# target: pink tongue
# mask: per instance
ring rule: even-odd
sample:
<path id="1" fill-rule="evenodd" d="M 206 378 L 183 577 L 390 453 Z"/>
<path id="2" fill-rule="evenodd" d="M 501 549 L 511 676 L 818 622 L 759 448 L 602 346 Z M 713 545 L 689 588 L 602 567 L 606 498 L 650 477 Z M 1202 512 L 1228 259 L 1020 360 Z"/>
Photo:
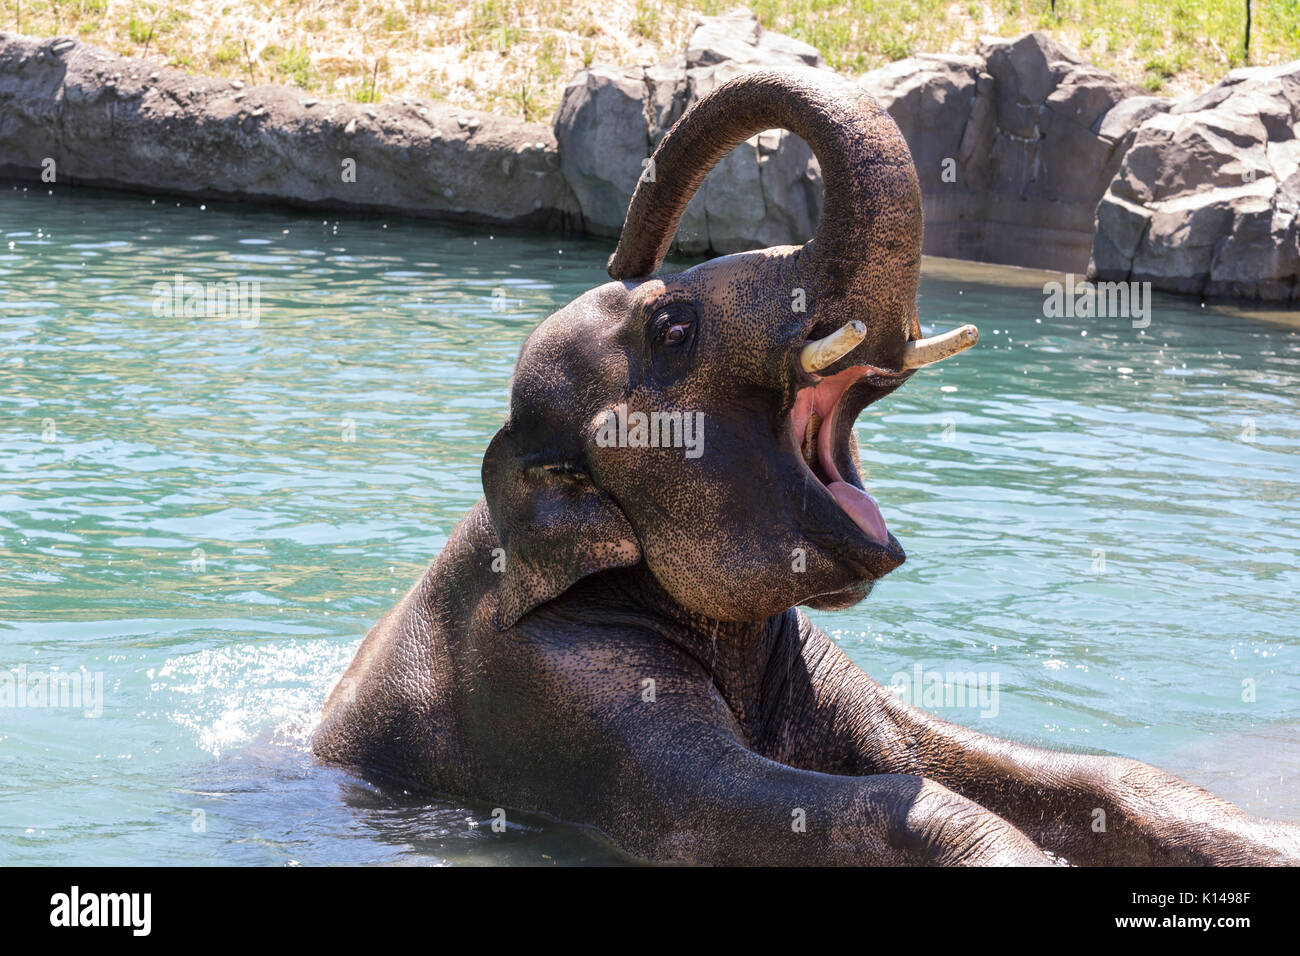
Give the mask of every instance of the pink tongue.
<path id="1" fill-rule="evenodd" d="M 842 481 L 834 481 L 826 486 L 839 505 L 865 533 L 879 544 L 888 545 L 888 534 L 883 517 L 875 501 L 868 494 L 854 486 Z"/>

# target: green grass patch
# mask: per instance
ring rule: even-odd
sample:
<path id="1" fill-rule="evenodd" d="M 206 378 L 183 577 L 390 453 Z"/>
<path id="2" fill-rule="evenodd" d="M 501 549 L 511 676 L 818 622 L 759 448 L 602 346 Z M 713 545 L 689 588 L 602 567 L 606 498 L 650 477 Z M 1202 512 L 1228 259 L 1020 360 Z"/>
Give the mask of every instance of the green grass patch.
<path id="1" fill-rule="evenodd" d="M 301 88 L 309 88 L 312 78 L 309 52 L 304 48 L 281 49 L 277 47 L 268 47 L 263 54 L 269 57 L 275 70 Z"/>
<path id="2" fill-rule="evenodd" d="M 426 66 L 415 68 L 416 57 L 434 48 L 447 66 L 475 62 L 478 66 L 432 70 L 450 102 L 544 117 L 556 106 L 565 81 L 579 69 L 598 63 L 654 62 L 679 51 L 696 15 L 721 14 L 746 0 L 636 0 L 613 13 L 593 0 L 408 0 L 391 5 L 372 0 L 256 0 L 250 3 L 208 0 L 17 0 L 0 4 L 0 27 L 40 36 L 71 34 L 125 53 L 156 55 L 182 67 L 195 63 L 216 74 L 290 83 L 326 94 L 377 96 L 361 74 L 377 53 L 393 57 L 383 95 L 419 95 L 433 81 Z M 1300 0 L 1254 0 L 1250 50 L 1244 48 L 1246 0 L 1057 0 L 1054 11 L 1050 0 L 747 0 L 763 26 L 813 44 L 833 68 L 853 75 L 920 53 L 971 52 L 981 35 L 1013 37 L 1038 28 L 1128 81 L 1169 95 L 1201 90 L 1241 64 L 1281 63 L 1300 57 Z M 319 68 L 313 70 L 308 50 L 315 52 Z"/>

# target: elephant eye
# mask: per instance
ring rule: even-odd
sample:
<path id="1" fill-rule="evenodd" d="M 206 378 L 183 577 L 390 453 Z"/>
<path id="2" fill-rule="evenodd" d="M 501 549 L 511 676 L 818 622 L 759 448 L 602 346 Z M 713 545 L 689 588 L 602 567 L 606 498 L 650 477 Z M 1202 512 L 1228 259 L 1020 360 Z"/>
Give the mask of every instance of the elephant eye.
<path id="1" fill-rule="evenodd" d="M 667 345 L 677 345 L 685 341 L 689 332 L 690 323 L 680 323 L 675 323 L 668 327 L 663 336 L 663 342 Z"/>
<path id="2" fill-rule="evenodd" d="M 684 303 L 673 303 L 663 308 L 655 315 L 654 324 L 656 344 L 674 349 L 686 344 L 690 340 L 695 324 L 695 317 L 693 309 Z"/>

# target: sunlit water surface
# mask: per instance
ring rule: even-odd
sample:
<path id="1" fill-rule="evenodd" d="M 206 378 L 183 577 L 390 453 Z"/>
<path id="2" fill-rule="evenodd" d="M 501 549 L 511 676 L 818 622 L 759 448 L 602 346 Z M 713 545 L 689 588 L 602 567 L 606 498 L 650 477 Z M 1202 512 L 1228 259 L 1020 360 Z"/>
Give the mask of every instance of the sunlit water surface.
<path id="1" fill-rule="evenodd" d="M 547 313 L 602 280 L 608 243 L 396 222 L 4 185 L 0 203 L 0 661 L 13 674 L 85 673 L 103 679 L 102 715 L 74 707 L 0 707 L 0 863 L 482 863 L 607 862 L 613 851 L 579 830 L 513 813 L 506 833 L 491 832 L 491 808 L 387 794 L 343 772 L 315 765 L 306 746 L 322 702 L 369 626 L 418 575 L 480 493 L 479 458 L 505 413 L 505 386 L 520 342 Z M 858 428 L 867 480 L 910 558 L 857 609 L 813 616 L 874 677 L 889 684 L 897 673 L 974 673 L 995 701 L 932 708 L 948 719 L 1047 747 L 1121 753 L 1163 765 L 1260 813 L 1300 819 L 1300 338 L 1293 329 L 1159 297 L 1145 331 L 1125 319 L 1044 318 L 1041 274 L 931 262 L 919 308 L 927 332 L 973 320 L 984 333 L 980 347 L 915 379 L 861 417 Z M 258 280 L 260 317 L 156 315 L 157 289 L 179 273 L 196 281 Z"/>

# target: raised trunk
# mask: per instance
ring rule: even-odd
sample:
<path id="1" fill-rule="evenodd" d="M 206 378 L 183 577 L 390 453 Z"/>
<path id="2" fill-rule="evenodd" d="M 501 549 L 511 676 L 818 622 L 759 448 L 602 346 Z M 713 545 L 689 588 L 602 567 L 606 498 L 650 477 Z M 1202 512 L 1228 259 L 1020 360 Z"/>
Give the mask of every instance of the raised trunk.
<path id="1" fill-rule="evenodd" d="M 615 280 L 647 277 L 661 265 L 687 204 L 714 165 L 733 148 L 762 130 L 783 127 L 806 140 L 821 164 L 824 186 L 823 214 L 816 236 L 802 248 L 813 334 L 822 335 L 853 319 L 864 320 L 871 332 L 857 356 L 898 363 L 905 342 L 920 335 L 915 313 L 922 235 L 921 194 L 911 154 L 895 123 L 866 90 L 825 70 L 745 73 L 702 98 L 667 133 L 652 156 L 653 177 L 644 177 L 634 193 L 617 247 L 607 267 Z"/>

